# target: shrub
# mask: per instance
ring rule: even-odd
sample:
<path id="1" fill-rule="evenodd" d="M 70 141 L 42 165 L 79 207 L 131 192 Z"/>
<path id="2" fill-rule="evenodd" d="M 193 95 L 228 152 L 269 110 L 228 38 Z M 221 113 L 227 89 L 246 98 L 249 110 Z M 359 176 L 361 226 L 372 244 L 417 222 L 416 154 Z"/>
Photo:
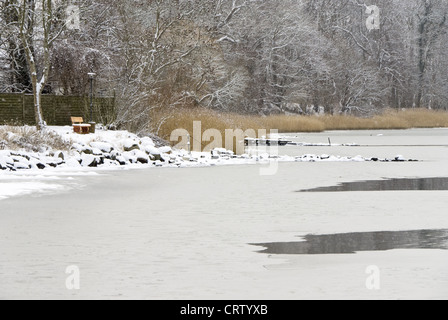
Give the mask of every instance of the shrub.
<path id="1" fill-rule="evenodd" d="M 18 151 L 19 150 L 30 152 L 43 152 L 49 150 L 60 150 L 64 151 L 70 149 L 70 143 L 65 141 L 56 133 L 50 130 L 37 131 L 35 127 L 25 126 L 2 126 L 0 129 L 0 149 L 5 149 Z"/>

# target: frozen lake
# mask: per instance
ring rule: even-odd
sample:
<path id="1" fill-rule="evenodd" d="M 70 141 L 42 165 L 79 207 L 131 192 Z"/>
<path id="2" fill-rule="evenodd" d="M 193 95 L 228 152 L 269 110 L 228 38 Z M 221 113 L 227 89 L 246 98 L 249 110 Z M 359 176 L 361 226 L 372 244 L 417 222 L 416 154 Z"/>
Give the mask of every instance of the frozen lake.
<path id="1" fill-rule="evenodd" d="M 350 162 L 280 163 L 277 174 L 270 176 L 260 176 L 260 166 L 237 166 L 183 169 L 152 169 L 110 172 L 101 172 L 97 175 L 69 174 L 57 177 L 0 177 L 0 183 L 29 184 L 30 188 L 26 195 L 0 199 L 0 299 L 29 298 L 87 299 L 91 298 L 192 299 L 448 299 L 447 203 L 448 190 L 433 190 L 302 192 L 297 191 L 337 186 L 345 183 L 389 179 L 429 179 L 448 178 L 448 129 L 420 130 L 334 132 L 286 135 L 293 141 L 319 144 L 328 143 L 328 137 L 334 145 L 353 144 L 358 146 L 279 147 L 279 153 L 291 155 L 316 154 L 393 158 L 398 155 L 420 161 L 399 163 Z M 343 234 L 354 235 L 356 253 L 302 254 L 280 251 L 262 253 L 263 247 L 250 244 L 296 243 L 308 239 L 319 242 L 322 236 L 333 245 Z M 361 234 L 391 239 L 400 234 L 399 246 L 388 247 L 384 250 L 375 250 L 375 246 L 358 246 Z M 430 248 L 419 245 L 403 248 L 402 239 L 430 231 L 438 245 Z M 80 290 L 67 290 L 67 266 L 77 266 L 80 272 Z M 366 285 L 372 265 L 379 271 L 380 290 L 371 290 Z M 48 191 L 35 194 L 40 189 Z"/>

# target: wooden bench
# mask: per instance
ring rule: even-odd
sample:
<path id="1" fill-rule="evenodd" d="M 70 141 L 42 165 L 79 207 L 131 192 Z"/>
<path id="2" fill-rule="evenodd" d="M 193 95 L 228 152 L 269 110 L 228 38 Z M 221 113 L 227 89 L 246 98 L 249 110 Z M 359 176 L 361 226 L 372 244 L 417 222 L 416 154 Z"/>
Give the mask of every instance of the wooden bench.
<path id="1" fill-rule="evenodd" d="M 90 132 L 91 125 L 89 124 L 85 124 L 83 123 L 84 121 L 82 117 L 71 117 L 72 124 L 74 132 L 78 134 L 89 134 Z"/>

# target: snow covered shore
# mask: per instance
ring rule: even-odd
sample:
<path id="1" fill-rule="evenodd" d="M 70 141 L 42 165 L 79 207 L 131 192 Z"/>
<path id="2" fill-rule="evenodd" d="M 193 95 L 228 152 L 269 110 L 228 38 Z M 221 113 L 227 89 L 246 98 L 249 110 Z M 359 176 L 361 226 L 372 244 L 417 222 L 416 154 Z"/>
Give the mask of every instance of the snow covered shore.
<path id="1" fill-rule="evenodd" d="M 141 138 L 136 135 L 126 131 L 108 131 L 98 130 L 95 134 L 83 135 L 74 134 L 70 126 L 64 127 L 50 127 L 49 129 L 71 145 L 70 151 L 50 150 L 39 152 L 0 150 L 0 170 L 16 171 L 21 170 L 42 170 L 98 168 L 143 167 L 187 167 L 225 165 L 247 164 L 266 163 L 270 161 L 291 162 L 314 162 L 327 161 L 334 162 L 341 161 L 345 162 L 352 161 L 407 161 L 399 156 L 391 159 L 367 158 L 361 156 L 351 157 L 345 157 L 329 155 L 278 156 L 272 153 L 258 153 L 235 155 L 230 151 L 223 149 L 216 149 L 211 152 L 194 152 L 190 153 L 184 150 L 176 150 L 168 146 L 158 147 L 150 137 Z"/>

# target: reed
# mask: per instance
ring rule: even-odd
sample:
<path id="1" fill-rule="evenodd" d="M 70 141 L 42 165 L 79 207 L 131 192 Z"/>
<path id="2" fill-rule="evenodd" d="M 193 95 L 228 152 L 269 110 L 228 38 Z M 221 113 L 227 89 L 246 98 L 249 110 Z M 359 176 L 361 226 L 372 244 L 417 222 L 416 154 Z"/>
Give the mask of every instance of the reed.
<path id="1" fill-rule="evenodd" d="M 218 130 L 222 134 L 223 146 L 225 145 L 225 133 L 226 129 L 234 130 L 239 129 L 246 131 L 251 129 L 258 133 L 274 130 L 285 133 L 298 132 L 320 132 L 328 130 L 374 130 L 448 127 L 448 112 L 422 109 L 410 109 L 398 111 L 387 109 L 380 115 L 364 118 L 360 117 L 339 115 L 332 116 L 328 115 L 320 116 L 274 115 L 265 117 L 250 115 L 243 115 L 232 113 L 223 113 L 207 109 L 186 109 L 177 111 L 169 116 L 158 114 L 154 114 L 154 122 L 159 124 L 157 133 L 160 137 L 169 141 L 171 133 L 177 129 L 186 129 L 193 138 L 193 123 L 198 120 L 201 124 L 201 134 L 210 129 Z M 203 148 L 210 143 L 206 141 L 200 141 Z"/>

